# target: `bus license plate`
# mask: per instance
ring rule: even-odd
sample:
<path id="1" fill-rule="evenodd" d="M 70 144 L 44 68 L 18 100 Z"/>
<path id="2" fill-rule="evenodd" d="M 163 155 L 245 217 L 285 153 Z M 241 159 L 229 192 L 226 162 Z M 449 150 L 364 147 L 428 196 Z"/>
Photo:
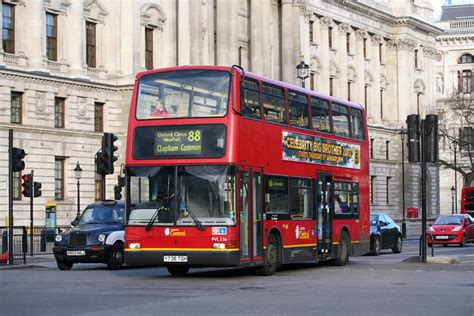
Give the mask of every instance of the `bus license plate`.
<path id="1" fill-rule="evenodd" d="M 78 250 L 74 251 L 66 251 L 66 255 L 69 256 L 85 256 L 85 250 Z"/>
<path id="2" fill-rule="evenodd" d="M 166 262 L 187 262 L 188 260 L 187 256 L 183 256 L 169 255 L 165 255 L 163 261 Z"/>
<path id="3" fill-rule="evenodd" d="M 449 238 L 448 236 L 436 236 L 436 239 L 439 239 L 437 240 L 441 239 L 445 240 Z"/>

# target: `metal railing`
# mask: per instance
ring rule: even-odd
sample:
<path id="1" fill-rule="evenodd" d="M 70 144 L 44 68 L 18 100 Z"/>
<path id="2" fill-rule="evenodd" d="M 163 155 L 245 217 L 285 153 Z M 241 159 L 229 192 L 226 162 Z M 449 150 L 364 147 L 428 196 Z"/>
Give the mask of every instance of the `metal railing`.
<path id="1" fill-rule="evenodd" d="M 26 263 L 26 257 L 29 256 L 53 254 L 53 246 L 56 235 L 62 232 L 70 230 L 71 227 L 58 227 L 54 228 L 40 227 L 34 227 L 31 231 L 25 226 L 17 226 L 13 227 L 13 234 L 10 236 L 8 233 L 8 227 L 0 227 L 0 264 L 7 264 L 10 254 L 10 250 L 13 255 L 13 260 L 23 260 L 23 263 Z M 9 240 L 11 238 L 12 242 L 12 249 L 9 249 Z"/>

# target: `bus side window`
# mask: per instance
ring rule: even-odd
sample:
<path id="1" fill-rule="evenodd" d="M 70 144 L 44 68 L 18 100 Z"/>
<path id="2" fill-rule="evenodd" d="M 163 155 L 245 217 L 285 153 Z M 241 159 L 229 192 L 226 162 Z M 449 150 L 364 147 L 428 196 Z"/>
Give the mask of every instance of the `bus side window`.
<path id="1" fill-rule="evenodd" d="M 266 84 L 262 84 L 263 103 L 264 113 L 266 121 L 271 122 L 283 124 L 287 124 L 287 116 L 285 104 L 285 98 L 283 89 Z"/>
<path id="2" fill-rule="evenodd" d="M 324 101 L 317 98 L 311 98 L 312 118 L 313 130 L 319 132 L 327 133 L 331 133 L 330 114 L 329 105 L 327 101 Z"/>
<path id="3" fill-rule="evenodd" d="M 312 219 L 312 183 L 310 179 L 294 178 L 290 178 L 290 214 L 292 219 Z"/>
<path id="4" fill-rule="evenodd" d="M 348 137 L 350 136 L 349 129 L 349 121 L 348 108 L 345 106 L 332 103 L 332 114 L 334 130 L 334 134 L 338 136 Z"/>
<path id="5" fill-rule="evenodd" d="M 261 119 L 261 114 L 259 92 L 259 87 L 257 82 L 246 80 L 242 83 L 241 96 L 241 105 L 242 109 L 241 110 L 244 117 L 252 118 L 257 119 Z"/>
<path id="6" fill-rule="evenodd" d="M 364 129 L 362 111 L 358 109 L 353 108 L 352 107 L 351 112 L 352 133 L 353 138 L 360 140 L 364 140 L 365 136 L 364 133 Z"/>
<path id="7" fill-rule="evenodd" d="M 288 214 L 288 178 L 280 176 L 267 176 L 265 186 L 265 212 L 270 213 L 284 213 Z"/>
<path id="8" fill-rule="evenodd" d="M 292 91 L 288 91 L 288 99 L 290 115 L 290 122 L 291 126 L 302 128 L 309 129 L 309 113 L 306 95 L 298 94 Z"/>

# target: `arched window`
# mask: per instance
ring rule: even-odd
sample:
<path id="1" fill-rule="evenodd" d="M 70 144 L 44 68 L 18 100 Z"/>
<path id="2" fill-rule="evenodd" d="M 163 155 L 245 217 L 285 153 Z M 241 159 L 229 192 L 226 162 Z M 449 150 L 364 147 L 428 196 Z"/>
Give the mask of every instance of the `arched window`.
<path id="1" fill-rule="evenodd" d="M 465 70 L 461 71 L 458 71 L 458 88 L 460 92 L 467 93 L 471 93 L 473 87 L 472 86 L 473 81 L 472 80 L 472 71 L 470 70 Z"/>
<path id="2" fill-rule="evenodd" d="M 474 58 L 471 54 L 467 53 L 465 54 L 464 54 L 459 58 L 458 63 L 459 64 L 473 63 L 474 62 Z"/>

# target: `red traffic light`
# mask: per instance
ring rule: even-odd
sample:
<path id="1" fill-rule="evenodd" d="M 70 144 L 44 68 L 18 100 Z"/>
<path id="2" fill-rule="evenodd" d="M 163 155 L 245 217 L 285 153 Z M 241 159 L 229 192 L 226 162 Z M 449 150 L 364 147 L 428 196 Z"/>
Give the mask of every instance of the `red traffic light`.
<path id="1" fill-rule="evenodd" d="M 24 182 L 29 182 L 30 180 L 30 175 L 28 174 L 26 175 L 24 175 L 21 177 Z"/>

